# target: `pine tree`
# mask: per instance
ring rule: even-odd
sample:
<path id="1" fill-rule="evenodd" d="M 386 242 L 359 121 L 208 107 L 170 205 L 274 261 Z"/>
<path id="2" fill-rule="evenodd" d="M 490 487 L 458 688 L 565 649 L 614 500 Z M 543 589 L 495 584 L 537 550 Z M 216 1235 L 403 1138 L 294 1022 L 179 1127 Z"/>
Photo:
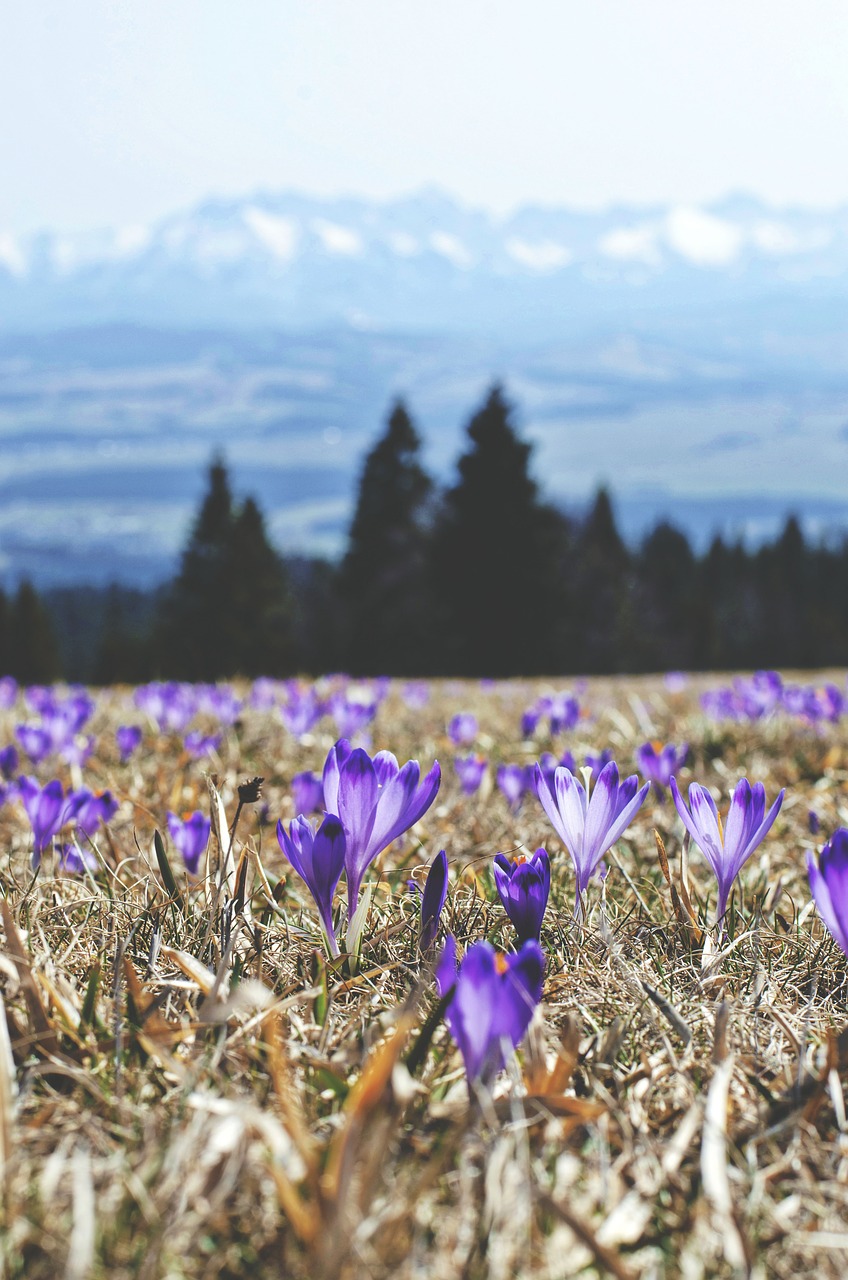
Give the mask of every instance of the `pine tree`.
<path id="1" fill-rule="evenodd" d="M 404 404 L 398 399 L 390 414 L 385 432 L 367 455 L 359 482 L 357 501 L 349 535 L 348 548 L 339 572 L 339 591 L 344 606 L 347 660 L 351 672 L 366 674 L 419 673 L 427 663 L 426 537 L 433 483 L 419 461 L 421 442 Z"/>
<path id="2" fill-rule="evenodd" d="M 9 673 L 24 684 L 49 683 L 60 678 L 61 670 L 57 640 L 49 615 L 35 589 L 29 581 L 24 581 L 18 589 L 11 609 L 9 655 Z"/>
<path id="3" fill-rule="evenodd" d="M 580 620 L 581 638 L 581 669 L 594 673 L 606 673 L 633 669 L 637 664 L 633 647 L 635 624 L 630 574 L 630 555 L 618 531 L 609 494 L 603 486 L 598 491 L 578 538 L 575 560 L 575 609 Z"/>
<path id="4" fill-rule="evenodd" d="M 210 466 L 208 487 L 182 557 L 179 575 L 164 595 L 156 631 L 157 666 L 162 674 L 195 680 L 211 680 L 232 675 L 285 674 L 290 668 L 290 603 L 283 564 L 268 541 L 261 512 L 252 498 L 238 508 L 234 503 L 224 460 L 217 457 Z"/>
<path id="5" fill-rule="evenodd" d="M 254 498 L 248 497 L 235 517 L 227 556 L 229 581 L 227 605 L 233 669 L 247 676 L 282 675 L 291 671 L 293 659 L 292 606 L 287 575 L 281 559 L 269 542 L 262 514 Z"/>
<path id="6" fill-rule="evenodd" d="M 500 676 L 536 673 L 559 664 L 552 649 L 561 611 L 560 584 L 554 577 L 555 549 L 563 532 L 562 520 L 541 501 L 529 469 L 531 446 L 519 439 L 512 424 L 510 406 L 497 384 L 466 428 L 470 446 L 459 462 L 459 482 L 445 497 L 433 547 L 434 588 L 440 602 L 444 668 L 454 674 Z"/>

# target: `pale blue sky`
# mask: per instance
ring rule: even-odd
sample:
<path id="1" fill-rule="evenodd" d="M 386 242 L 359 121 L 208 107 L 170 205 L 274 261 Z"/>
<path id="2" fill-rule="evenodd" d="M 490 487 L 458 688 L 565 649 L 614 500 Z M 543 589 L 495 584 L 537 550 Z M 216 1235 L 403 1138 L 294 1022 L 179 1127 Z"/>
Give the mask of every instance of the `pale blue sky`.
<path id="1" fill-rule="evenodd" d="M 468 202 L 503 211 L 529 201 L 599 207 L 615 201 L 707 200 L 742 188 L 777 202 L 828 206 L 848 200 L 848 4 L 840 0 L 392 0 L 23 0 L 6 5 L 0 23 L 0 230 L 76 229 L 149 220 L 213 194 L 238 196 L 257 189 L 298 188 L 314 194 L 354 193 L 384 198 L 435 182 Z"/>

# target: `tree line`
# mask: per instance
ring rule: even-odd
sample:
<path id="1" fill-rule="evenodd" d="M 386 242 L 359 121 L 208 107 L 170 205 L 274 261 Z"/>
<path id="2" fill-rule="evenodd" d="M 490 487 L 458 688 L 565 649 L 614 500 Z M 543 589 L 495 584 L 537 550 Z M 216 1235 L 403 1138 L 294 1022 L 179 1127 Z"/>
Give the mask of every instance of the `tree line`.
<path id="1" fill-rule="evenodd" d="M 531 446 L 516 431 L 513 408 L 496 385 L 467 425 L 466 443 L 453 484 L 441 491 L 422 464 L 422 441 L 403 401 L 394 404 L 383 432 L 364 460 L 345 551 L 339 563 L 281 556 L 270 543 L 260 508 L 252 498 L 235 501 L 224 459 L 216 458 L 174 580 L 154 594 L 123 589 L 50 591 L 42 602 L 27 583 L 11 601 L 0 596 L 0 652 L 4 669 L 28 681 L 65 677 L 105 683 L 161 677 L 193 680 L 345 670 L 355 674 L 489 676 L 848 665 L 848 537 L 838 545 L 810 544 L 792 515 L 775 541 L 752 551 L 716 536 L 706 553 L 697 555 L 683 532 L 663 520 L 635 549 L 627 546 L 617 528 L 610 494 L 601 488 L 582 519 L 568 515 L 544 499 L 531 473 Z"/>

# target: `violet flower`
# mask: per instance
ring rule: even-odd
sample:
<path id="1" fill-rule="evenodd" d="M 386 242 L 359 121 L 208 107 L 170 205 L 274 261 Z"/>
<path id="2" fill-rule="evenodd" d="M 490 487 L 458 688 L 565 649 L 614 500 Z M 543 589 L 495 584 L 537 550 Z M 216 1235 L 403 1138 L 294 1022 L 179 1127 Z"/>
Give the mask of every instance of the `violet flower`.
<path id="1" fill-rule="evenodd" d="M 637 766 L 645 779 L 653 784 L 656 793 L 661 799 L 670 784 L 671 779 L 685 764 L 688 757 L 688 743 L 683 743 L 678 746 L 669 743 L 663 746 L 658 742 L 646 742 L 637 748 L 635 755 Z"/>
<path id="2" fill-rule="evenodd" d="M 19 764 L 19 753 L 14 745 L 10 745 L 0 750 L 0 772 L 4 779 L 9 780 L 18 772 Z"/>
<path id="3" fill-rule="evenodd" d="M 324 808 L 324 801 L 322 780 L 313 771 L 305 771 L 294 775 L 290 784 L 296 813 L 300 815 L 318 811 Z"/>
<path id="4" fill-rule="evenodd" d="M 546 851 L 540 847 L 530 860 L 523 856 L 510 859 L 500 852 L 495 856 L 493 870 L 496 888 L 502 904 L 517 933 L 519 945 L 530 939 L 539 939 L 541 927 L 549 896 L 551 880 L 550 862 Z"/>
<path id="5" fill-rule="evenodd" d="M 545 961 L 541 946 L 534 940 L 526 941 L 518 952 L 508 955 L 499 953 L 486 941 L 477 942 L 469 948 L 457 970 L 455 939 L 449 935 L 437 967 L 436 980 L 439 994 L 443 999 L 453 987 L 454 994 L 445 1014 L 445 1022 L 462 1055 L 470 1085 L 478 1081 L 488 1086 L 505 1062 L 505 1051 L 517 1047 L 526 1032 L 542 993 Z"/>
<path id="6" fill-rule="evenodd" d="M 85 787 L 69 794 L 66 810 L 66 821 L 72 821 L 85 837 L 91 838 L 102 824 L 107 824 L 118 810 L 119 804 L 108 790 L 98 793 L 94 793 Z"/>
<path id="7" fill-rule="evenodd" d="M 202 812 L 196 811 L 181 818 L 171 812 L 167 814 L 168 831 L 174 846 L 181 855 L 187 870 L 192 876 L 197 874 L 200 858 L 207 845 L 211 829 L 211 822 Z"/>
<path id="8" fill-rule="evenodd" d="M 120 755 L 121 764 L 126 764 L 132 755 L 141 743 L 143 734 L 141 727 L 136 725 L 118 726 L 115 735 L 116 742 Z"/>
<path id="9" fill-rule="evenodd" d="M 40 865 L 43 852 L 48 848 L 66 820 L 66 799 L 61 781 L 53 779 L 42 788 L 34 778 L 24 775 L 18 781 L 18 792 L 32 827 L 33 839 L 32 868 L 36 871 Z"/>
<path id="10" fill-rule="evenodd" d="M 4 676 L 0 678 L 0 710 L 8 710 L 13 706 L 16 700 L 18 692 L 18 686 L 16 680 L 10 676 Z"/>
<path id="11" fill-rule="evenodd" d="M 187 733 L 184 739 L 184 746 L 186 751 L 193 759 L 198 760 L 217 752 L 221 744 L 223 734 L 205 734 L 201 731 L 195 730 Z"/>
<path id="12" fill-rule="evenodd" d="M 593 770 L 593 775 L 597 777 L 601 772 L 613 759 L 613 752 L 605 747 L 598 752 L 587 752 L 584 758 L 584 765 Z M 571 767 L 564 757 L 561 762 L 567 767 L 570 768 L 572 773 L 576 774 L 577 770 Z"/>
<path id="13" fill-rule="evenodd" d="M 422 951 L 429 951 L 435 943 L 439 928 L 441 915 L 446 899 L 448 883 L 448 864 L 446 850 L 441 850 L 433 860 L 426 879 L 421 901 L 421 926 L 419 944 Z"/>
<path id="14" fill-rule="evenodd" d="M 94 873 L 99 870 L 100 864 L 96 854 L 90 849 L 81 849 L 74 844 L 64 843 L 60 848 L 58 860 L 58 871 L 68 874 L 82 874 L 86 871 Z"/>
<path id="15" fill-rule="evenodd" d="M 49 733 L 43 726 L 31 723 L 24 723 L 16 726 L 15 734 L 24 752 L 37 765 L 53 752 L 53 742 Z"/>
<path id="16" fill-rule="evenodd" d="M 307 886 L 316 904 L 331 954 L 336 958 L 340 953 L 333 926 L 332 907 L 334 894 L 345 865 L 346 840 L 341 821 L 333 815 L 327 815 L 316 832 L 306 817 L 300 816 L 293 821 L 287 832 L 281 820 L 277 822 L 276 834 L 281 849 L 291 865 Z"/>
<path id="17" fill-rule="evenodd" d="M 344 828 L 346 844 L 345 866 L 347 882 L 349 918 L 353 920 L 364 873 L 378 855 L 419 820 L 435 799 L 441 780 L 440 766 L 436 761 L 424 779 L 420 781 L 420 765 L 413 759 L 401 767 L 393 754 L 387 751 L 378 752 L 372 760 L 363 748 L 352 749 L 348 740 L 340 739 L 329 752 L 323 771 L 324 804 L 328 813 L 338 815 Z"/>
<path id="18" fill-rule="evenodd" d="M 836 830 L 821 851 L 817 865 L 812 852 L 807 852 L 807 866 L 811 892 L 819 914 L 831 935 L 843 952 L 848 956 L 848 831 L 844 827 Z"/>
<path id="19" fill-rule="evenodd" d="M 670 786 L 676 809 L 692 839 L 699 847 L 712 868 L 718 883 L 717 920 L 721 921 L 725 915 L 731 888 L 742 867 L 768 833 L 780 810 L 785 793 L 782 789 L 767 813 L 764 784 L 758 783 L 753 786 L 743 777 L 734 789 L 726 822 L 723 828 L 715 802 L 706 788 L 694 782 L 689 787 L 687 808 L 678 789 L 676 779 L 672 778 Z"/>
<path id="20" fill-rule="evenodd" d="M 567 768 L 561 766 L 555 770 L 552 786 L 548 783 L 540 766 L 536 766 L 537 795 L 549 819 L 572 857 L 577 881 L 575 907 L 576 912 L 591 877 L 604 855 L 622 835 L 642 804 L 649 788 L 648 782 L 638 789 L 638 779 L 635 774 L 620 783 L 618 768 L 613 761 L 603 768 L 595 783 L 590 799 L 585 788 Z"/>
<path id="21" fill-rule="evenodd" d="M 513 812 L 517 811 L 528 788 L 528 775 L 526 767 L 516 764 L 500 764 L 495 775 L 498 787 Z"/>
<path id="22" fill-rule="evenodd" d="M 469 746 L 474 742 L 478 731 L 478 722 L 476 716 L 469 712 L 461 712 L 454 715 L 447 726 L 448 735 L 455 746 Z"/>
<path id="23" fill-rule="evenodd" d="M 474 795 L 480 786 L 487 767 L 487 761 L 484 756 L 471 754 L 466 757 L 454 757 L 454 767 L 464 795 Z"/>

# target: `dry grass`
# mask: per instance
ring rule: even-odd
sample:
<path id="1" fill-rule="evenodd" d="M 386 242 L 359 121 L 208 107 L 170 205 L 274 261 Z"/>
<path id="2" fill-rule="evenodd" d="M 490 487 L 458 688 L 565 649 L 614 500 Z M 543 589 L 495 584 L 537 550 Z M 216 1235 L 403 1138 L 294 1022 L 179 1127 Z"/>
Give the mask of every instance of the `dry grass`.
<path id="1" fill-rule="evenodd" d="M 167 896 L 151 843 L 168 810 L 210 806 L 204 768 L 180 755 L 180 742 L 150 736 L 136 763 L 119 766 L 111 732 L 127 715 L 128 690 L 100 695 L 96 728 L 103 746 L 84 776 L 88 785 L 111 786 L 123 805 L 98 847 L 104 870 L 95 878 L 54 877 L 49 859 L 34 883 L 29 869 L 27 824 L 16 806 L 0 811 L 4 940 L 0 962 L 0 1158 L 3 1275 L 12 1278 L 280 1276 L 394 1278 L 624 1276 L 843 1276 L 848 1265 L 848 1142 L 842 1086 L 848 1066 L 846 963 L 811 909 L 804 865 L 810 806 L 827 834 L 845 819 L 848 755 L 841 726 L 815 731 L 784 718 L 756 726 L 712 726 L 698 713 L 698 685 L 673 698 L 657 680 L 592 681 L 583 701 L 591 715 L 559 748 L 611 747 L 624 772 L 646 734 L 693 745 L 693 777 L 726 793 L 741 774 L 790 789 L 781 816 L 735 892 L 728 938 L 720 944 L 707 926 L 715 887 L 697 850 L 681 860 L 681 826 L 671 806 L 649 802 L 618 846 L 605 884 L 592 883 L 587 921 L 573 922 L 571 865 L 532 797 L 515 817 L 492 786 L 470 801 L 460 796 L 443 727 L 456 709 L 476 710 L 491 762 L 533 760 L 538 749 L 518 740 L 520 712 L 542 685 L 436 686 L 426 712 L 411 713 L 393 690 L 377 717 L 373 745 L 444 765 L 443 791 L 415 833 L 372 869 L 373 899 L 359 974 L 324 962 L 315 913 L 254 807 L 243 811 L 229 864 L 212 837 L 207 879 Z M 518 1056 L 494 1094 L 469 1102 L 458 1054 L 434 1013 L 430 973 L 415 954 L 416 905 L 405 886 L 408 875 L 445 846 L 452 866 L 447 924 L 462 942 L 484 936 L 506 947 L 511 933 L 495 897 L 489 869 L 494 852 L 543 844 L 554 855 L 554 889 L 542 941 L 549 958 L 544 1003 Z M 270 714 L 250 711 L 222 745 L 217 782 L 227 821 L 235 815 L 237 782 L 262 773 L 271 819 L 293 817 L 287 783 L 301 768 L 320 768 L 331 737 L 298 746 Z M 655 844 L 655 827 L 668 849 L 668 880 Z"/>

